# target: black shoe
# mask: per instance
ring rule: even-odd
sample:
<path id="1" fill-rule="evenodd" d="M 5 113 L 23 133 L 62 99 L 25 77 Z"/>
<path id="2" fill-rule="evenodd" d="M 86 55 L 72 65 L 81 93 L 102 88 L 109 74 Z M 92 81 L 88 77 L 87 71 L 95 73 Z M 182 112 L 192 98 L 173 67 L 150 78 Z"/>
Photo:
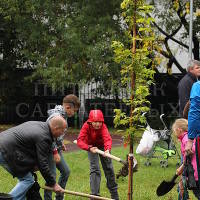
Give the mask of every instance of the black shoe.
<path id="1" fill-rule="evenodd" d="M 115 200 L 119 200 L 119 197 L 118 192 L 113 193 L 111 194 L 111 198 Z"/>

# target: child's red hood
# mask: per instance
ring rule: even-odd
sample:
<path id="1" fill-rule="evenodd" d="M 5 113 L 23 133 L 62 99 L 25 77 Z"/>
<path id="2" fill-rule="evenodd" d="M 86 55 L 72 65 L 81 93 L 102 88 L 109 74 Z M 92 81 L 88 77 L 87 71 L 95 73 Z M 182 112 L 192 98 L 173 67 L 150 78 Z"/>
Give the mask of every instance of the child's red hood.
<path id="1" fill-rule="evenodd" d="M 104 118 L 103 114 L 101 110 L 91 110 L 89 114 L 89 118 L 88 118 L 87 122 L 98 122 L 96 121 L 100 122 L 104 122 Z"/>

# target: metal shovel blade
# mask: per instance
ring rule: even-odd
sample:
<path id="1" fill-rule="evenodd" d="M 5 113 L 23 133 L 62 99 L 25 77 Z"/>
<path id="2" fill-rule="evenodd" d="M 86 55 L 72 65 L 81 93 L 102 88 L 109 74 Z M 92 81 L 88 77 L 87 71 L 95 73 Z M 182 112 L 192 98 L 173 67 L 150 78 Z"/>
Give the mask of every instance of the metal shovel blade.
<path id="1" fill-rule="evenodd" d="M 176 184 L 175 179 L 179 176 L 175 175 L 174 176 L 171 181 L 168 181 L 168 182 L 164 180 L 165 181 L 162 181 L 160 185 L 158 187 L 156 191 L 156 193 L 158 196 L 162 196 L 169 192 L 174 186 Z"/>

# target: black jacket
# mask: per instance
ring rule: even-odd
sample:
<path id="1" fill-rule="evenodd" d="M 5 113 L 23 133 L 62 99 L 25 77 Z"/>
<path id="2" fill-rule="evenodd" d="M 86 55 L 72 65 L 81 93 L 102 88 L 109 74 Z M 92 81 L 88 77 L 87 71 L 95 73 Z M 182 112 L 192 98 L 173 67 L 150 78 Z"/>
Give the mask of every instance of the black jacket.
<path id="1" fill-rule="evenodd" d="M 190 98 L 190 93 L 193 83 L 197 81 L 197 79 L 192 73 L 188 72 L 180 81 L 178 85 L 179 104 L 179 114 L 181 118 L 183 115 L 183 111 L 185 106 L 187 102 Z"/>
<path id="2" fill-rule="evenodd" d="M 56 182 L 50 170 L 48 163 L 48 158 L 52 152 L 51 150 L 53 139 L 48 123 L 48 122 L 29 121 L 15 127 L 9 129 L 0 133 L 0 150 L 3 156 L 11 170 L 11 175 L 18 177 L 22 177 L 30 171 L 34 171 L 34 167 L 38 167 L 42 175 L 49 186 L 53 186 Z"/>

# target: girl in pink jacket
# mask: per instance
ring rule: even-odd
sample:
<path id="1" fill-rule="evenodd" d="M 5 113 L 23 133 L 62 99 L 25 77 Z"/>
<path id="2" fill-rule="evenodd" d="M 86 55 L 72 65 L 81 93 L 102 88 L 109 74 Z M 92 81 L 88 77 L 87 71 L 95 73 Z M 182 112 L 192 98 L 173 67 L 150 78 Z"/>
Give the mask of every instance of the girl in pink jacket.
<path id="1" fill-rule="evenodd" d="M 99 163 L 99 157 L 101 162 L 102 166 L 107 182 L 107 186 L 111 194 L 111 198 L 116 200 L 120 199 L 119 198 L 117 190 L 117 184 L 115 181 L 115 176 L 113 167 L 111 159 L 97 154 L 95 150 L 97 149 L 97 148 L 102 150 L 106 153 L 110 153 L 112 145 L 112 140 L 106 125 L 105 126 L 103 113 L 99 110 L 91 110 L 89 114 L 89 118 L 84 124 L 80 131 L 80 133 L 77 140 L 77 145 L 82 149 L 88 151 L 88 157 L 90 164 L 90 186 L 92 195 L 94 195 L 99 196 L 100 192 L 101 173 Z"/>
<path id="2" fill-rule="evenodd" d="M 172 129 L 175 135 L 181 143 L 181 152 L 183 160 L 187 159 L 186 158 L 185 147 L 187 143 L 188 139 L 188 121 L 186 119 L 182 118 L 178 119 L 177 119 L 172 126 Z M 196 159 L 195 148 L 196 141 L 194 141 L 193 146 L 192 148 L 193 152 L 191 159 L 191 163 L 193 167 L 194 171 L 194 177 L 196 181 L 197 185 L 198 186 L 198 175 Z M 200 200 L 200 191 L 199 187 L 196 188 L 198 189 L 193 190 L 194 195 L 196 196 L 198 200 Z"/>

